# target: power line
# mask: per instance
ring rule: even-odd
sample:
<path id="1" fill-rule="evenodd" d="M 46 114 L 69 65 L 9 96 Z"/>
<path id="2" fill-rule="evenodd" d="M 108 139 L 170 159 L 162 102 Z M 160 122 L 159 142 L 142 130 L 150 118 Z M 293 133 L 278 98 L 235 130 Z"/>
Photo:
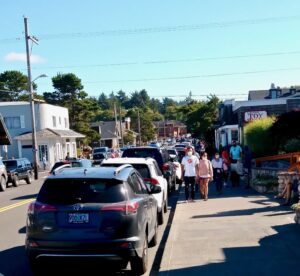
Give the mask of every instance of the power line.
<path id="1" fill-rule="evenodd" d="M 202 78 L 221 77 L 239 75 L 245 75 L 256 74 L 274 72 L 291 71 L 295 71 L 300 70 L 300 67 L 296 67 L 292 68 L 282 68 L 265 70 L 261 70 L 247 71 L 241 72 L 221 73 L 212 74 L 196 75 L 183 76 L 169 77 L 154 78 L 134 79 L 114 80 L 93 81 L 85 81 L 85 83 L 95 84 L 100 83 L 112 83 L 133 82 L 143 82 L 154 81 L 175 80 L 180 80 L 189 79 Z"/>
<path id="2" fill-rule="evenodd" d="M 144 65 L 165 64 L 174 63 L 178 63 L 199 62 L 204 61 L 223 60 L 227 60 L 247 58 L 260 57 L 278 56 L 285 55 L 295 55 L 300 54 L 300 51 L 288 51 L 286 52 L 274 52 L 258 54 L 235 55 L 231 56 L 210 57 L 204 58 L 206 57 L 187 58 L 183 59 L 175 59 L 157 60 L 136 62 L 126 62 L 98 64 L 75 65 L 63 66 L 34 67 L 31 69 L 39 69 L 37 70 L 46 69 L 55 69 L 74 68 L 78 68 L 101 67 L 114 67 L 121 66 Z"/>
<path id="3" fill-rule="evenodd" d="M 143 28 L 110 30 L 91 32 L 63 33 L 57 34 L 38 34 L 40 40 L 62 39 L 73 38 L 85 38 L 89 37 L 110 36 L 115 36 L 134 35 L 139 34 L 160 33 L 198 30 L 219 28 L 238 27 L 236 26 L 253 25 L 267 23 L 275 22 L 277 23 L 296 20 L 300 20 L 300 15 L 295 15 L 291 16 L 287 16 L 273 17 L 254 19 L 241 20 L 222 22 L 217 22 L 198 24 L 186 25 L 166 26 Z M 18 41 L 21 38 L 4 38 L 0 39 L 0 43 L 10 43 Z"/>

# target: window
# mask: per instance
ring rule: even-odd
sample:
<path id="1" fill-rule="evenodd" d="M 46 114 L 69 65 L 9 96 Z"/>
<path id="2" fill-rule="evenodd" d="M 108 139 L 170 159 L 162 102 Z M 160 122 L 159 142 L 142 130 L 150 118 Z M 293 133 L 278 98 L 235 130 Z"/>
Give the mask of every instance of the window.
<path id="1" fill-rule="evenodd" d="M 61 125 L 61 117 L 59 117 L 59 125 Z"/>
<path id="2" fill-rule="evenodd" d="M 4 120 L 6 125 L 8 129 L 17 129 L 21 128 L 21 121 L 20 116 L 15 116 L 17 117 L 4 117 Z"/>
<path id="3" fill-rule="evenodd" d="M 48 146 L 46 145 L 39 145 L 38 147 L 39 149 L 39 153 L 38 151 L 39 155 L 39 159 L 41 162 L 44 154 L 46 156 L 46 160 L 49 161 L 48 152 Z"/>
<path id="4" fill-rule="evenodd" d="M 147 193 L 147 189 L 144 183 L 145 182 L 140 181 L 140 180 L 136 174 L 134 174 L 136 173 L 132 174 L 132 180 L 134 184 L 136 194 L 143 194 Z"/>
<path id="5" fill-rule="evenodd" d="M 53 127 L 56 127 L 56 118 L 57 117 L 53 116 L 52 115 Z"/>
<path id="6" fill-rule="evenodd" d="M 65 129 L 66 128 L 68 128 L 68 125 L 67 118 L 64 118 Z"/>
<path id="7" fill-rule="evenodd" d="M 239 140 L 238 137 L 238 130 L 231 130 L 231 140 L 234 141 L 232 140 L 238 141 Z"/>

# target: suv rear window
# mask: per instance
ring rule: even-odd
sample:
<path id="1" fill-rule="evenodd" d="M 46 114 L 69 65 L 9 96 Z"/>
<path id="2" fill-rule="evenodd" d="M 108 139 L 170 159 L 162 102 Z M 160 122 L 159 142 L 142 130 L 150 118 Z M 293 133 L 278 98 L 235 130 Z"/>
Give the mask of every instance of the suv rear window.
<path id="1" fill-rule="evenodd" d="M 121 202 L 126 200 L 125 193 L 123 187 L 122 182 L 112 179 L 47 179 L 44 183 L 41 189 L 37 198 L 37 201 L 48 204 L 55 204 L 66 205 L 78 203 L 112 203 Z"/>
<path id="2" fill-rule="evenodd" d="M 3 162 L 6 166 L 7 167 L 12 168 L 17 167 L 17 161 L 15 160 L 6 160 L 8 161 L 3 161 Z"/>
<path id="3" fill-rule="evenodd" d="M 156 160 L 160 167 L 163 163 L 162 154 L 160 153 L 158 149 L 152 148 L 142 149 L 144 148 L 138 149 L 140 148 L 133 149 L 127 149 L 123 152 L 122 157 L 130 157 L 145 158 L 150 157 Z"/>

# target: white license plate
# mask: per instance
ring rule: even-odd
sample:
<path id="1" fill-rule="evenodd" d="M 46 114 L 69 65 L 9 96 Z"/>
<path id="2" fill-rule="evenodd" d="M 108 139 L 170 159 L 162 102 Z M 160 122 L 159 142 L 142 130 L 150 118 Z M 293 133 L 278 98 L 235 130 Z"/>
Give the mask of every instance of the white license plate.
<path id="1" fill-rule="evenodd" d="M 89 214 L 87 213 L 69 213 L 68 222 L 74 224 L 80 224 L 89 223 Z"/>

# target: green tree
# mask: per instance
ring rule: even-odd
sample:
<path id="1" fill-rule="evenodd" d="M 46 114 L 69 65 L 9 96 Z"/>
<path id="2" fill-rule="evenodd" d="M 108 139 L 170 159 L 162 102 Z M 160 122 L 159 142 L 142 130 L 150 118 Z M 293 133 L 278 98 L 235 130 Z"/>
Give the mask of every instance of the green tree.
<path id="1" fill-rule="evenodd" d="M 98 103 L 101 108 L 101 109 L 105 110 L 110 108 L 110 106 L 108 98 L 104 93 L 101 93 L 99 97 L 98 98 Z"/>
<path id="2" fill-rule="evenodd" d="M 18 101 L 20 96 L 23 95 L 28 95 L 28 77 L 21 72 L 13 70 L 11 71 L 6 71 L 0 74 L 0 90 L 12 91 L 16 93 L 5 92 L 1 91 L 0 94 L 0 101 Z M 33 84 L 33 89 L 37 88 L 36 84 Z"/>
<path id="3" fill-rule="evenodd" d="M 274 142 L 273 136 L 272 138 L 271 128 L 274 124 L 275 118 L 271 117 L 267 117 L 262 119 L 253 121 L 247 124 L 244 128 L 245 144 L 247 144 L 250 148 L 256 157 L 259 157 L 271 155 L 277 153 L 277 148 Z"/>

